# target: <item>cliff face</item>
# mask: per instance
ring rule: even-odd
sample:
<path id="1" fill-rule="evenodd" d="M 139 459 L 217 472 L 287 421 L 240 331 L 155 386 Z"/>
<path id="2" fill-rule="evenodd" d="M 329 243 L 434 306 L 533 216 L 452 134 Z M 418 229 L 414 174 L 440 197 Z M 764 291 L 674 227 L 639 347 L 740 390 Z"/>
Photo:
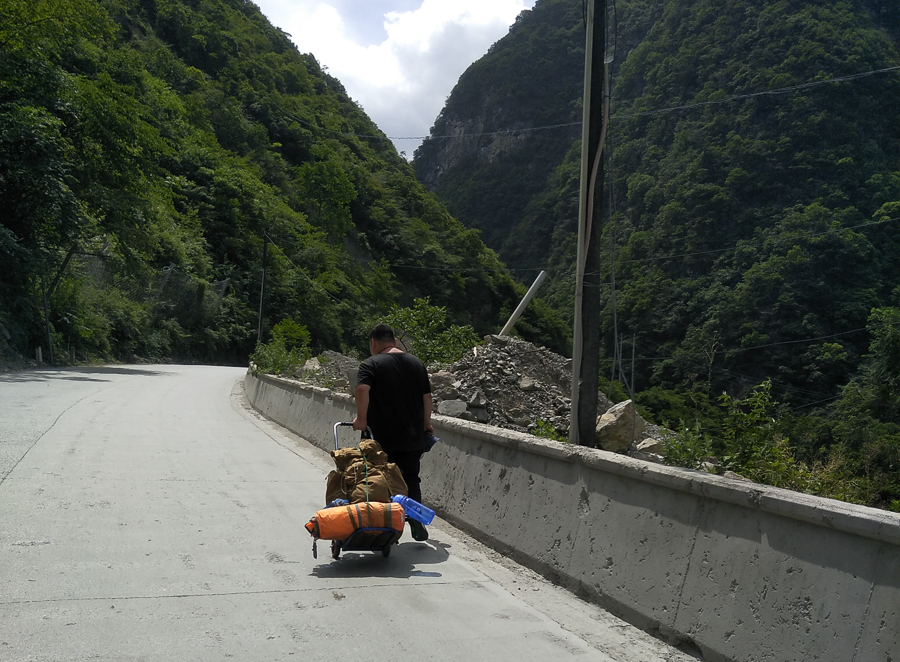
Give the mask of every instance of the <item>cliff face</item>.
<path id="1" fill-rule="evenodd" d="M 545 212 L 546 196 L 572 178 L 570 172 L 556 172 L 571 151 L 576 159 L 581 132 L 584 48 L 584 20 L 581 3 L 564 0 L 539 0 L 533 10 L 522 12 L 509 32 L 463 74 L 432 128 L 430 137 L 414 152 L 413 167 L 420 182 L 438 195 L 461 222 L 482 232 L 482 239 L 526 282 L 533 270 L 547 265 L 554 242 L 553 233 L 558 223 L 573 227 L 578 202 L 568 193 L 549 203 L 561 207 L 551 218 Z M 615 17 L 610 8 L 610 41 L 614 43 L 617 64 L 642 41 L 661 10 L 664 0 L 635 0 L 628 4 L 628 14 Z"/>
<path id="2" fill-rule="evenodd" d="M 430 136 L 415 153 L 413 166 L 419 180 L 446 202 L 451 212 L 470 227 L 481 230 L 485 242 L 500 253 L 501 258 L 516 258 L 514 254 L 505 254 L 504 240 L 520 223 L 530 198 L 544 187 L 548 176 L 580 134 L 580 106 L 583 54 L 583 27 L 580 3 L 557 0 L 541 0 L 532 11 L 522 12 L 506 37 L 497 42 L 486 55 L 463 74 L 434 125 Z"/>

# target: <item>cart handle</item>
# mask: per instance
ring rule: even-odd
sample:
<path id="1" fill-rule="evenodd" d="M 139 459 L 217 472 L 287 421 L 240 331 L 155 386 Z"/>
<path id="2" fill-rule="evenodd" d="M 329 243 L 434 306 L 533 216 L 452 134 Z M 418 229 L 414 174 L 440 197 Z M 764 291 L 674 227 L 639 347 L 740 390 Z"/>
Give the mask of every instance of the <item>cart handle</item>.
<path id="1" fill-rule="evenodd" d="M 352 427 L 354 423 L 350 422 L 338 422 L 334 424 L 333 429 L 335 445 L 335 449 L 338 450 L 338 437 L 337 435 L 339 427 Z M 367 425 L 366 430 L 369 436 L 369 438 L 373 438 L 371 428 Z"/>

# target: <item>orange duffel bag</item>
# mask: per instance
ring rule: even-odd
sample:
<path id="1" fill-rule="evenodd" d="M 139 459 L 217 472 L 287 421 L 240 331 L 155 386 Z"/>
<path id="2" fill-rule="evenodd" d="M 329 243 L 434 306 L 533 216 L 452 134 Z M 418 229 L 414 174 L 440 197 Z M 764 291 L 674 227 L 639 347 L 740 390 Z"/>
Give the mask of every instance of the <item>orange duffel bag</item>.
<path id="1" fill-rule="evenodd" d="M 401 505 L 391 502 L 386 503 L 376 502 L 366 502 L 328 508 L 317 511 L 316 515 L 304 526 L 314 538 L 330 540 L 344 540 L 350 537 L 358 528 L 387 528 L 402 532 L 404 527 L 405 514 Z"/>

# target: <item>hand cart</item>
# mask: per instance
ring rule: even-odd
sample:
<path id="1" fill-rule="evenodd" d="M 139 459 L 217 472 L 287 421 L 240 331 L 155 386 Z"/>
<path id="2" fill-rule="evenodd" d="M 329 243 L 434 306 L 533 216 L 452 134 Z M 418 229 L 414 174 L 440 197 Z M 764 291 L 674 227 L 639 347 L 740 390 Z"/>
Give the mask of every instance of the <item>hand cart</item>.
<path id="1" fill-rule="evenodd" d="M 346 540 L 331 540 L 331 546 L 332 558 L 338 559 L 342 550 L 347 551 L 380 551 L 384 557 L 389 557 L 392 545 L 397 543 L 402 534 L 402 530 L 399 531 L 391 528 L 375 527 L 359 527 Z M 334 434 L 335 450 L 339 450 L 338 427 L 352 427 L 352 422 L 337 422 L 333 428 Z M 371 438 L 371 430 L 367 428 Z"/>

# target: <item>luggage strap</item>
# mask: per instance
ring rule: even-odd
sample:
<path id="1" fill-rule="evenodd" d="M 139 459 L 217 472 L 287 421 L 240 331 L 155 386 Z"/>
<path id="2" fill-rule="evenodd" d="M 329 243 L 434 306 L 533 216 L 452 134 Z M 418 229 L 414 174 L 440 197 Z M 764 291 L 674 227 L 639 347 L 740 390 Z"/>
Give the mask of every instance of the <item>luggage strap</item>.
<path id="1" fill-rule="evenodd" d="M 351 521 L 355 528 L 363 528 L 361 508 L 364 504 L 368 522 L 368 527 L 372 527 L 372 514 L 367 501 L 366 504 L 357 503 L 346 506 Z M 394 528 L 391 526 L 392 520 L 391 516 L 392 508 L 392 504 L 385 504 L 387 507 L 383 509 L 384 521 L 383 528 Z"/>

